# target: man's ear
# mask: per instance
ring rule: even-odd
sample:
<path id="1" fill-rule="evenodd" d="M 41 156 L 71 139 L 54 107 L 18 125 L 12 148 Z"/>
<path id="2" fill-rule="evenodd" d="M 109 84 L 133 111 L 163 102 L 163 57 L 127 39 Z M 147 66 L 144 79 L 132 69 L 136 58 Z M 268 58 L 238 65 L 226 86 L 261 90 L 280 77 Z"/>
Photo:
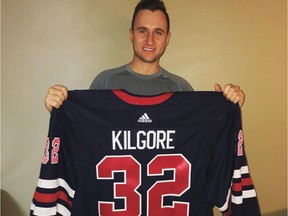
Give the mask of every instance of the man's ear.
<path id="1" fill-rule="evenodd" d="M 169 44 L 170 39 L 171 35 L 171 32 L 168 32 L 167 35 L 166 46 L 170 45 Z"/>
<path id="2" fill-rule="evenodd" d="M 132 44 L 133 40 L 133 29 L 131 28 L 129 28 L 129 33 L 130 41 Z"/>

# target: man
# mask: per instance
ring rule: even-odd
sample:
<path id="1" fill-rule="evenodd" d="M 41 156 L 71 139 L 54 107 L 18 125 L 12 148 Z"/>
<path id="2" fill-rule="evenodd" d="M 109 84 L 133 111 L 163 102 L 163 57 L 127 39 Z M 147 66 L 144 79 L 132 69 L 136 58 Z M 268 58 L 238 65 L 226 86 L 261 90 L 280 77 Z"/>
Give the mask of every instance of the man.
<path id="1" fill-rule="evenodd" d="M 224 215 L 231 215 L 230 210 L 237 215 L 260 216 L 255 191 L 249 176 L 243 151 L 242 131 L 237 120 L 238 107 L 224 101 L 227 106 L 223 106 L 228 118 L 224 122 L 225 114 L 217 111 L 211 127 L 205 128 L 204 133 L 195 137 L 191 136 L 191 128 L 195 129 L 203 128 L 203 120 L 211 113 L 199 106 L 205 114 L 198 123 L 196 119 L 178 122 L 178 115 L 175 115 L 174 104 L 180 104 L 179 113 L 187 117 L 187 110 L 182 95 L 180 100 L 176 98 L 162 114 L 162 118 L 157 119 L 158 111 L 153 108 L 153 124 L 148 125 L 142 122 L 134 121 L 132 125 L 126 120 L 130 118 L 141 120 L 145 110 L 151 111 L 147 104 L 141 106 L 140 115 L 133 105 L 122 103 L 120 110 L 118 100 L 111 100 L 111 92 L 98 92 L 91 109 L 99 108 L 96 119 L 91 120 L 91 116 L 82 110 L 82 103 L 77 103 L 79 98 L 86 103 L 90 97 L 90 91 L 88 97 L 81 91 L 70 92 L 70 100 L 63 106 L 63 110 L 56 110 L 55 115 L 51 115 L 51 124 L 46 145 L 47 154 L 43 158 L 43 174 L 36 189 L 30 215 L 46 215 L 42 212 L 59 212 L 64 215 L 89 215 L 94 214 L 109 215 L 165 215 L 212 215 L 212 204 L 218 206 Z M 91 84 L 90 89 L 123 89 L 136 95 L 156 95 L 164 92 L 193 91 L 189 83 L 184 79 L 167 71 L 160 66 L 160 59 L 169 43 L 170 38 L 169 23 L 169 18 L 163 2 L 159 0 L 141 0 L 135 8 L 130 31 L 130 40 L 133 45 L 134 54 L 131 62 L 126 65 L 100 73 Z M 48 90 L 45 100 L 46 108 L 51 112 L 53 107 L 59 108 L 68 96 L 68 88 L 61 85 L 55 85 Z M 229 84 L 224 87 L 223 93 L 227 99 L 242 106 L 245 99 L 243 91 L 237 86 Z M 225 186 L 231 187 L 230 174 L 234 173 L 227 161 L 233 166 L 237 164 L 236 174 L 233 178 L 235 192 L 234 203 L 230 204 L 230 192 Z M 110 122 L 102 121 L 102 114 L 107 112 L 107 116 L 117 116 L 116 122 L 121 122 L 120 126 Z M 150 150 L 143 152 L 143 147 L 151 141 L 154 145 L 156 141 L 162 149 L 158 151 L 155 146 Z M 126 184 L 108 176 L 120 171 Z M 52 147 L 53 151 L 57 151 L 65 160 L 58 160 L 58 153 L 51 155 L 51 161 L 48 165 L 49 158 L 48 149 Z M 74 123 L 67 127 L 62 125 L 64 119 L 69 121 L 71 116 Z M 191 181 L 191 163 L 186 158 L 193 160 L 193 191 Z M 198 100 L 192 100 L 189 96 L 188 105 L 199 105 Z M 79 174 L 84 178 L 78 178 L 75 167 L 85 170 Z M 162 179 L 164 171 L 168 171 L 169 177 L 173 173 L 166 181 Z M 51 169 L 57 169 L 56 173 L 50 171 L 48 179 L 44 173 Z M 172 137 L 178 131 L 182 134 L 175 138 L 175 147 Z M 110 186 L 102 192 L 100 185 L 106 186 L 107 180 Z M 215 84 L 215 91 L 222 91 L 221 85 Z M 189 146 L 193 151 L 183 148 L 183 143 L 187 144 L 187 139 Z M 221 127 L 228 122 L 229 133 Z M 237 158 L 235 152 L 235 145 L 230 145 L 233 139 L 237 145 Z M 139 146 L 130 146 L 130 141 L 136 137 L 137 141 L 132 142 Z M 108 144 L 103 146 L 103 137 L 107 136 L 112 140 L 104 139 Z M 206 136 L 207 129 L 211 129 L 213 136 Z M 85 137 L 84 146 L 76 144 Z M 107 109 L 107 104 L 102 104 L 105 97 L 111 109 Z M 168 125 L 165 130 L 158 126 L 164 123 Z M 60 148 L 60 138 L 62 143 L 66 143 L 66 148 Z M 56 195 L 51 195 L 51 186 L 56 185 L 53 191 Z M 217 157 L 205 157 L 211 155 L 216 150 Z M 214 148 L 205 148 L 208 144 L 212 144 Z M 235 130 L 236 134 L 232 132 L 232 138 L 226 138 L 231 135 L 231 130 Z M 178 145 L 176 152 L 169 152 Z M 219 124 L 215 124 L 215 119 L 220 119 Z M 199 138 L 208 138 L 199 143 Z M 223 152 L 223 143 L 228 153 Z M 220 144 L 221 148 L 215 147 L 215 143 Z M 75 116 L 82 121 L 74 121 Z M 242 187 L 242 177 L 246 184 Z M 85 154 L 98 151 L 98 154 Z M 57 162 L 52 161 L 56 154 Z M 192 115 L 202 116 L 200 112 Z M 71 115 L 71 110 L 75 111 L 75 115 Z M 92 124 L 86 125 L 87 119 Z M 220 173 L 218 167 L 224 168 Z M 224 98 L 220 96 L 222 105 Z M 113 202 L 109 202 L 110 198 L 114 198 Z M 215 113 L 214 105 L 211 112 Z M 68 118 L 62 117 L 68 113 Z M 61 180 L 61 190 L 58 184 Z M 81 133 L 76 132 L 80 127 Z M 94 184 L 97 178 L 98 185 Z M 163 106 L 158 109 L 163 111 Z"/>
<path id="2" fill-rule="evenodd" d="M 170 22 L 169 17 L 163 2 L 159 0 L 141 0 L 137 5 L 134 12 L 130 32 L 130 40 L 133 46 L 134 54 L 132 60 L 129 64 L 113 69 L 102 72 L 95 78 L 89 89 L 123 89 L 129 92 L 139 95 L 156 95 L 164 92 L 183 91 L 193 91 L 193 89 L 186 80 L 174 74 L 170 73 L 160 66 L 160 59 L 164 53 L 170 41 Z M 45 106 L 50 113 L 53 107 L 58 108 L 62 105 L 63 101 L 68 98 L 68 91 L 67 87 L 60 85 L 55 85 L 49 88 L 45 100 Z M 245 95 L 238 85 L 228 84 L 223 88 L 223 93 L 226 98 L 234 103 L 238 103 L 241 107 L 245 100 Z M 214 84 L 215 91 L 222 91 L 220 84 Z"/>

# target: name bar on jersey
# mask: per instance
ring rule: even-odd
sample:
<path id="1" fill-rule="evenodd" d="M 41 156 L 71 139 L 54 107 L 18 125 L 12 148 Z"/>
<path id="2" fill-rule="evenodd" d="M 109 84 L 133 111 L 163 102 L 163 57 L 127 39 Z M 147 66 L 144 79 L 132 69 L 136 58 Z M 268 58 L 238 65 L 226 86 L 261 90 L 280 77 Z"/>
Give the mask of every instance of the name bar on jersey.
<path id="1" fill-rule="evenodd" d="M 147 150 L 162 149 L 175 149 L 175 146 L 173 145 L 174 139 L 173 140 L 173 135 L 175 135 L 175 130 L 154 130 L 144 131 L 142 130 L 138 131 L 132 137 L 132 132 L 129 130 L 120 130 L 118 131 L 112 131 L 112 149 L 115 150 L 142 150 L 149 149 Z"/>

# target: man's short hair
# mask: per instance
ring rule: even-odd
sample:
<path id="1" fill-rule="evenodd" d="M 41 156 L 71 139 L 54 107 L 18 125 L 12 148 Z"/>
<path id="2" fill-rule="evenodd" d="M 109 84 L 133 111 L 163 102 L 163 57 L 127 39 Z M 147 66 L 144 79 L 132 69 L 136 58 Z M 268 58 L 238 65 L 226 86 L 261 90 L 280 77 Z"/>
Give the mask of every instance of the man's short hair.
<path id="1" fill-rule="evenodd" d="M 165 15 L 167 23 L 167 32 L 171 31 L 170 30 L 170 21 L 169 16 L 166 9 L 164 2 L 160 0 L 140 0 L 140 2 L 136 5 L 133 16 L 131 26 L 131 27 L 133 31 L 135 20 L 135 19 L 140 10 L 149 10 L 154 12 L 154 11 L 158 10 L 162 11 Z"/>

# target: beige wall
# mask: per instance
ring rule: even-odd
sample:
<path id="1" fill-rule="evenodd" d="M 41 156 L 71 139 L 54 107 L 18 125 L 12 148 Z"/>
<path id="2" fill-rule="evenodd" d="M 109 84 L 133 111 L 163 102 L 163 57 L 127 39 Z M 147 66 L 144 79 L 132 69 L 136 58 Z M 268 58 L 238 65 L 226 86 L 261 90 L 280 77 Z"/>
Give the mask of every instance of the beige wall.
<path id="1" fill-rule="evenodd" d="M 128 35 L 128 30 L 134 6 L 138 0 L 86 0 L 80 1 L 72 0 L 27 0 L 23 1 L 9 0 L 2 0 L 2 89 L 1 93 L 2 103 L 2 147 L 1 152 L 2 164 L 1 168 L 2 180 L 2 215 L 27 215 L 37 180 L 48 127 L 49 113 L 44 109 L 43 100 L 48 87 L 56 82 L 66 85 L 71 89 L 86 89 L 96 74 L 105 69 L 127 63 L 131 58 L 132 53 Z M 243 110 L 243 121 L 248 159 L 252 175 L 258 194 L 263 213 L 275 212 L 287 208 L 287 162 L 287 113 L 286 32 L 286 0 L 220 0 L 216 1 L 206 0 L 165 0 L 171 17 L 172 36 L 170 44 L 161 65 L 173 72 L 186 78 L 196 90 L 213 90 L 213 83 L 238 83 L 248 96 Z"/>

